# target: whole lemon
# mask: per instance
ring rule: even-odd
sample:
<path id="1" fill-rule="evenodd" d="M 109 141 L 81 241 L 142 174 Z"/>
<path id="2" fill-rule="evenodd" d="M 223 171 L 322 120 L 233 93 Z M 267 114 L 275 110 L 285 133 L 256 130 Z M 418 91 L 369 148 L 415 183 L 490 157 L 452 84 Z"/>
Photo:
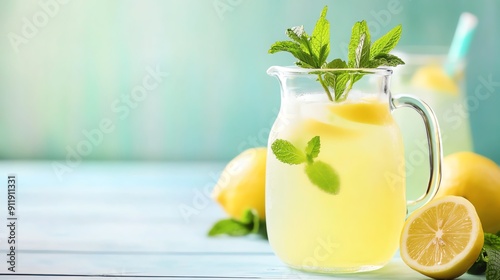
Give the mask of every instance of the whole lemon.
<path id="1" fill-rule="evenodd" d="M 471 202 L 475 208 L 481 221 L 484 232 L 495 233 L 500 232 L 500 167 L 493 161 L 481 155 L 471 152 L 458 152 L 445 157 L 443 163 L 443 175 L 440 187 L 436 197 L 441 197 L 451 195 L 462 196 Z"/>
<path id="2" fill-rule="evenodd" d="M 267 149 L 263 147 L 247 149 L 230 161 L 224 169 L 213 191 L 213 197 L 232 218 L 241 219 L 245 210 L 252 208 L 256 210 L 260 219 L 265 220 L 265 183 L 266 159 Z"/>

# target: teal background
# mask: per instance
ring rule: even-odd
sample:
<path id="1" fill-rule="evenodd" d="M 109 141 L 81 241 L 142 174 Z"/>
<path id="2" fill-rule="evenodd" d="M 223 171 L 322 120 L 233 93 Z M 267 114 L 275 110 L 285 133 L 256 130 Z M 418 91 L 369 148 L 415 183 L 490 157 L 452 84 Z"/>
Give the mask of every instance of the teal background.
<path id="1" fill-rule="evenodd" d="M 268 55 L 267 50 L 274 41 L 286 39 L 283 31 L 288 27 L 302 24 L 311 31 L 322 7 L 328 4 L 333 46 L 330 57 L 344 57 L 351 26 L 355 21 L 367 19 L 374 39 L 401 22 L 404 29 L 400 46 L 449 46 L 459 17 L 462 11 L 469 11 L 479 16 L 479 25 L 468 55 L 467 94 L 471 97 L 480 83 L 480 77 L 490 77 L 495 82 L 500 82 L 500 2 L 495 0 L 467 1 L 398 1 L 357 1 L 216 0 L 116 1 L 84 0 L 62 1 L 52 0 L 30 1 L 2 0 L 0 4 L 0 132 L 0 159 L 58 159 L 71 158 L 71 151 L 86 151 L 81 159 L 198 160 L 227 160 L 249 147 L 266 145 L 268 132 L 279 108 L 279 83 L 265 72 L 271 65 L 290 65 L 295 61 L 287 54 Z M 500 84 L 493 86 L 493 93 L 485 100 L 480 100 L 470 115 L 475 151 L 500 162 Z M 155 89 L 150 90 L 125 113 L 123 98 L 130 97 L 134 87 L 141 85 L 151 69 L 168 74 Z M 27 21 L 40 23 L 23 43 L 12 44 L 12 35 L 22 36 Z M 101 136 L 94 134 L 104 120 L 106 129 Z M 43 19 L 44 7 L 48 7 L 52 14 Z M 92 144 L 83 131 L 94 136 Z"/>

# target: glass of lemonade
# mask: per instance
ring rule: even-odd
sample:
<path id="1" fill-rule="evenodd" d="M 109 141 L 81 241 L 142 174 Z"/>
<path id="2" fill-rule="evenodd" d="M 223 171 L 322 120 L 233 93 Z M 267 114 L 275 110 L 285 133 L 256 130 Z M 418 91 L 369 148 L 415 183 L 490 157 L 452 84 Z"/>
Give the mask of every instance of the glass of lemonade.
<path id="1" fill-rule="evenodd" d="M 459 151 L 472 151 L 473 147 L 469 121 L 468 108 L 465 96 L 465 83 L 464 78 L 466 64 L 463 59 L 454 64 L 454 69 L 446 69 L 447 49 L 438 47 L 423 46 L 419 47 L 405 47 L 394 53 L 405 61 L 405 65 L 399 66 L 393 70 L 395 74 L 391 88 L 395 92 L 409 94 L 417 97 L 427 103 L 433 110 L 439 122 L 444 156 Z M 394 118 L 401 128 L 404 141 L 405 150 L 407 195 L 408 199 L 415 199 L 426 188 L 429 174 L 429 169 L 426 133 L 419 116 L 409 109 L 394 111 Z"/>
<path id="2" fill-rule="evenodd" d="M 320 145 L 314 160 L 323 162 L 334 170 L 338 180 L 338 192 L 329 193 L 318 187 L 305 171 L 307 163 L 288 164 L 278 160 L 272 149 L 268 149 L 266 168 L 266 218 L 269 241 L 276 255 L 288 265 L 296 269 L 326 273 L 344 273 L 374 270 L 380 268 L 392 258 L 398 247 L 400 234 L 407 212 L 426 203 L 434 196 L 440 177 L 441 144 L 438 125 L 431 109 L 424 103 L 410 96 L 392 96 L 389 89 L 392 69 L 311 69 L 273 66 L 267 73 L 278 78 L 281 86 L 281 109 L 269 135 L 269 148 L 278 140 L 286 140 L 299 150 L 304 150 L 313 137 L 319 136 Z M 423 118 L 428 135 L 427 145 L 430 152 L 431 174 L 427 191 L 419 200 L 407 202 L 405 196 L 405 162 L 403 141 L 400 130 L 391 113 L 395 108 L 410 107 L 418 111 Z M 323 71 L 336 72 L 362 77 L 353 86 L 344 101 L 330 101 L 318 80 L 318 74 Z M 327 180 L 332 177 L 320 173 L 314 175 L 321 180 Z"/>

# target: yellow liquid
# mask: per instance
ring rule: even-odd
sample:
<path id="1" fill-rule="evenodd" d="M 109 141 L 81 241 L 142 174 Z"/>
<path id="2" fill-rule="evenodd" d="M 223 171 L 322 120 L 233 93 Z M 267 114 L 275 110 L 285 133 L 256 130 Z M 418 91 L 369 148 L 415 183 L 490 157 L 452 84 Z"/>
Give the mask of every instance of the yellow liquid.
<path id="1" fill-rule="evenodd" d="M 270 149 L 268 149 L 266 183 L 266 212 L 269 240 L 274 251 L 288 265 L 299 269 L 323 272 L 350 272 L 372 270 L 381 267 L 391 259 L 398 247 L 399 237 L 406 216 L 404 158 L 403 144 L 399 130 L 391 116 L 388 104 L 374 99 L 364 99 L 354 102 L 337 104 L 323 101 L 298 104 L 294 103 L 286 104 L 271 131 L 270 144 L 277 138 L 290 141 L 297 147 L 303 150 L 310 139 L 315 136 L 320 136 L 321 149 L 317 159 L 330 164 L 338 173 L 340 180 L 340 192 L 336 195 L 326 193 L 310 182 L 304 171 L 305 164 L 289 165 L 278 161 Z"/>

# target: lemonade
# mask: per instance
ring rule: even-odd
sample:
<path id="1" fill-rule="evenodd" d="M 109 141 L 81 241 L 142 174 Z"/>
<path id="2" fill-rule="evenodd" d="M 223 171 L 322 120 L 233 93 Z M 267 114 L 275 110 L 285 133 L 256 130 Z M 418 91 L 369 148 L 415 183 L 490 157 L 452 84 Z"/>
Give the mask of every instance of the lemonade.
<path id="1" fill-rule="evenodd" d="M 303 165 L 288 165 L 278 161 L 269 148 L 267 159 L 266 205 L 269 240 L 275 252 L 284 262 L 293 267 L 306 270 L 333 271 L 342 266 L 341 272 L 370 270 L 383 266 L 393 255 L 397 249 L 399 236 L 406 215 L 403 144 L 398 127 L 391 116 L 388 103 L 376 97 L 367 97 L 355 98 L 339 103 L 329 102 L 323 92 L 282 102 L 281 115 L 286 117 L 278 118 L 271 131 L 270 143 L 279 138 L 288 140 L 297 147 L 305 147 L 310 139 L 315 136 L 321 136 L 321 150 L 318 159 L 329 164 L 337 171 L 340 181 L 340 189 L 337 195 L 330 194 L 313 185 L 305 174 Z M 354 91 L 349 95 L 356 96 Z"/>

